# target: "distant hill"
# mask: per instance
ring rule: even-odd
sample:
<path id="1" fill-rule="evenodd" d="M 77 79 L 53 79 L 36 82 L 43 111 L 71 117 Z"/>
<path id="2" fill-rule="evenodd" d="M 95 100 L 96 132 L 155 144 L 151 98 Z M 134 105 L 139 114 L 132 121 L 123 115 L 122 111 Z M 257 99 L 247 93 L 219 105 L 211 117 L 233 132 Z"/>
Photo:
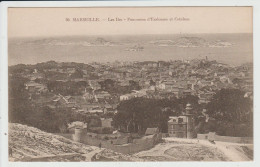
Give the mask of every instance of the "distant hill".
<path id="1" fill-rule="evenodd" d="M 67 38 L 69 39 L 61 38 L 48 38 L 40 39 L 30 40 L 23 42 L 18 42 L 15 44 L 20 45 L 24 44 L 31 45 L 45 45 L 62 46 L 110 46 L 119 45 L 115 42 L 106 40 L 103 38 L 98 37 L 94 39 L 86 38 L 79 39 Z"/>
<path id="2" fill-rule="evenodd" d="M 15 44 L 20 45 L 24 44 L 31 45 L 42 45 L 63 46 L 111 46 L 126 45 L 130 43 L 125 41 L 120 43 L 105 39 L 106 38 L 97 37 L 95 38 L 86 38 L 76 39 L 70 38 L 66 39 L 62 38 L 48 38 L 32 40 L 27 41 L 23 42 L 18 42 Z M 164 39 L 149 41 L 143 41 L 139 43 L 146 44 L 153 44 L 159 46 L 166 46 L 187 47 L 231 47 L 233 44 L 227 41 L 222 40 L 208 41 L 201 37 L 188 36 L 184 37 L 180 37 L 176 39 Z M 129 50 L 142 50 L 144 46 L 141 46 L 138 44 L 134 46 L 129 48 L 127 49 Z"/>
<path id="3" fill-rule="evenodd" d="M 170 39 L 164 40 L 160 40 L 150 41 L 150 44 L 153 44 L 159 46 L 167 46 L 184 47 L 228 47 L 232 46 L 232 44 L 228 42 L 224 41 L 218 40 L 211 42 L 208 41 L 202 38 L 198 37 L 181 37 L 174 40 L 168 40 Z"/>
<path id="4" fill-rule="evenodd" d="M 46 62 L 38 63 L 34 65 L 30 65 L 20 64 L 14 65 L 9 67 L 10 72 L 15 71 L 17 71 L 27 69 L 36 69 L 40 70 L 56 68 L 62 68 L 60 69 L 69 68 L 74 68 L 78 69 L 79 68 L 83 70 L 86 70 L 91 72 L 94 71 L 95 68 L 92 66 L 88 64 L 72 62 L 62 62 L 48 61 Z"/>
<path id="5" fill-rule="evenodd" d="M 135 45 L 132 47 L 130 47 L 124 50 L 128 51 L 143 51 L 144 49 L 144 47 L 139 44 Z"/>

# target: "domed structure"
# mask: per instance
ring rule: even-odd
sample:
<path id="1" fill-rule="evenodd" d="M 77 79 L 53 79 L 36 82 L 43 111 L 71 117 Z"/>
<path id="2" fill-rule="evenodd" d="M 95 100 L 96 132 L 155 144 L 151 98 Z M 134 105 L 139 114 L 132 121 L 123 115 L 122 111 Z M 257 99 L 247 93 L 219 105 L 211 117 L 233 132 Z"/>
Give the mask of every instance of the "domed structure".
<path id="1" fill-rule="evenodd" d="M 189 102 L 186 106 L 185 111 L 186 109 L 186 114 L 192 114 L 192 107 L 190 103 Z"/>

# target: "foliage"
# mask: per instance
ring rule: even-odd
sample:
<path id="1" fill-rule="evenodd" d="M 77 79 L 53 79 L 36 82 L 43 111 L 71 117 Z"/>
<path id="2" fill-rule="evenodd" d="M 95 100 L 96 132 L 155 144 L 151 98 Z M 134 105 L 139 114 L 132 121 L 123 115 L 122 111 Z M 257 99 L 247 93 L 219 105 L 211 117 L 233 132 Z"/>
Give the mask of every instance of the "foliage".
<path id="1" fill-rule="evenodd" d="M 244 97 L 244 92 L 238 89 L 222 89 L 213 96 L 210 103 L 208 103 L 207 108 L 209 116 L 215 119 L 216 121 L 215 125 L 217 134 L 227 136 L 253 136 L 253 102 L 250 98 Z"/>
<path id="2" fill-rule="evenodd" d="M 100 118 L 96 117 L 97 118 L 91 118 L 89 122 L 88 123 L 88 127 L 101 127 L 101 122 Z"/>
<path id="3" fill-rule="evenodd" d="M 15 109 L 14 107 L 10 108 L 9 112 L 10 114 L 9 121 L 11 122 L 24 124 L 35 127 L 47 132 L 55 133 L 62 132 L 62 133 L 66 132 L 67 125 L 72 122 L 77 121 L 81 121 L 85 123 L 88 123 L 89 127 L 99 127 L 101 126 L 101 122 L 100 118 L 93 116 L 89 116 L 77 113 L 74 113 L 69 110 L 64 109 L 62 110 L 60 109 L 54 110 L 47 107 L 35 107 L 28 104 L 24 104 L 24 105 L 19 104 L 18 103 L 19 107 L 14 103 L 13 104 L 9 106 L 15 106 Z"/>
<path id="4" fill-rule="evenodd" d="M 108 127 L 91 127 L 93 128 L 89 128 L 88 131 L 91 132 L 101 134 L 111 134 L 113 131 L 113 129 Z"/>
<path id="5" fill-rule="evenodd" d="M 88 116 L 77 113 L 74 113 L 69 110 L 63 109 L 58 109 L 54 110 L 47 107 L 42 107 L 33 105 L 31 101 L 29 100 L 29 96 L 28 92 L 24 88 L 24 84 L 28 80 L 24 78 L 9 78 L 9 122 L 13 122 L 17 123 L 26 124 L 40 129 L 49 132 L 66 132 L 65 127 L 66 129 L 67 124 L 76 121 L 81 121 L 89 123 L 93 127 L 102 125 L 99 118 L 94 116 Z M 98 123 L 94 123 L 96 122 L 91 120 L 97 120 L 99 119 Z"/>
<path id="6" fill-rule="evenodd" d="M 83 78 L 84 73 L 83 72 L 83 71 L 79 69 L 75 69 L 77 70 L 72 74 L 71 74 L 70 78 L 72 79 Z"/>
<path id="7" fill-rule="evenodd" d="M 253 103 L 251 99 L 249 98 L 244 97 L 244 92 L 238 89 L 221 89 L 220 91 L 215 94 L 211 100 L 211 102 L 207 104 L 208 113 L 209 115 L 219 121 L 229 122 L 238 123 L 248 123 L 250 120 L 250 114 L 252 111 Z"/>
<path id="8" fill-rule="evenodd" d="M 116 84 L 116 82 L 115 81 L 110 79 L 107 79 L 98 83 L 101 85 L 101 89 L 105 90 L 109 90 L 114 88 Z"/>
<path id="9" fill-rule="evenodd" d="M 87 86 L 88 88 L 88 83 L 85 81 L 81 81 L 77 82 L 73 81 L 64 82 L 56 81 L 50 81 L 47 83 L 47 87 L 49 91 L 57 94 L 61 94 L 66 96 L 67 95 L 81 95 L 83 91 L 84 91 Z"/>
<path id="10" fill-rule="evenodd" d="M 118 113 L 114 116 L 113 121 L 115 125 L 116 126 L 120 128 L 118 129 L 125 129 L 126 131 L 133 132 L 142 132 L 142 133 L 149 127 L 159 127 L 159 129 L 163 132 L 167 132 L 167 122 L 170 115 L 174 115 L 174 111 L 180 111 L 179 106 L 177 101 L 173 101 L 166 99 L 160 100 L 152 99 L 138 98 L 134 98 L 134 99 L 123 101 L 120 103 L 117 109 Z"/>
<path id="11" fill-rule="evenodd" d="M 152 86 L 155 86 L 156 84 L 157 83 L 152 80 L 151 79 L 149 83 L 151 87 Z"/>
<path id="12" fill-rule="evenodd" d="M 49 79 L 47 80 L 66 80 L 68 77 L 66 73 L 62 73 L 57 71 L 46 71 L 42 73 L 46 76 L 44 77 Z"/>
<path id="13" fill-rule="evenodd" d="M 140 90 L 140 87 L 138 82 L 131 80 L 129 80 L 129 89 L 132 90 Z"/>
<path id="14" fill-rule="evenodd" d="M 140 87 L 138 82 L 131 80 L 129 82 L 129 86 L 123 86 L 117 85 L 119 84 L 115 81 L 110 79 L 107 79 L 98 83 L 101 85 L 101 89 L 106 91 L 113 95 L 113 94 L 117 94 L 118 95 L 130 93 L 133 90 L 140 90 Z"/>

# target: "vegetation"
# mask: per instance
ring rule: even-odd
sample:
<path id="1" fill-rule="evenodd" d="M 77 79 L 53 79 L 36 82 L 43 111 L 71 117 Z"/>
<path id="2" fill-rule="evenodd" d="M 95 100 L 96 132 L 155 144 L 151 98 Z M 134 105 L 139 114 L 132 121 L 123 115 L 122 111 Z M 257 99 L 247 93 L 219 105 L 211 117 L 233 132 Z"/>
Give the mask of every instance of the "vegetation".
<path id="1" fill-rule="evenodd" d="M 66 96 L 67 95 L 81 95 L 84 90 L 89 86 L 87 82 L 85 81 L 78 81 L 80 82 L 70 81 L 65 82 L 57 81 L 48 81 L 47 83 L 47 87 L 49 91 L 57 94 L 61 94 Z"/>
<path id="2" fill-rule="evenodd" d="M 252 106 L 253 108 L 252 102 L 253 102 L 250 98 L 244 97 L 244 92 L 238 89 L 222 89 L 216 93 L 206 107 L 207 109 L 207 114 L 209 114 L 209 120 L 205 123 L 205 116 L 200 115 L 198 119 L 198 123 L 196 127 L 196 132 L 201 133 L 215 132 L 219 135 L 224 136 L 251 137 L 253 136 L 253 111 Z"/>
<path id="3" fill-rule="evenodd" d="M 238 89 L 222 89 L 213 96 L 210 103 L 208 103 L 207 108 L 209 116 L 215 119 L 217 123 L 216 128 L 216 132 L 221 135 L 236 136 L 252 136 L 253 134 L 253 102 L 250 98 L 246 97 L 244 97 L 245 92 L 242 91 Z"/>
<path id="4" fill-rule="evenodd" d="M 166 133 L 168 128 L 167 121 L 168 123 L 169 116 L 173 116 L 180 115 L 184 108 L 182 104 L 186 105 L 189 102 L 198 105 L 198 99 L 193 96 L 188 96 L 190 97 L 179 99 L 170 99 L 172 100 L 166 99 L 159 100 L 153 99 L 140 98 L 136 98 L 129 100 L 123 101 L 119 104 L 118 109 L 118 113 L 114 116 L 113 120 L 115 126 L 123 130 L 130 132 L 136 132 L 143 133 L 149 127 L 159 127 L 160 131 Z"/>
<path id="5" fill-rule="evenodd" d="M 30 96 L 24 87 L 24 83 L 27 82 L 27 79 L 20 77 L 10 77 L 9 80 L 9 122 L 18 123 L 29 125 L 40 129 L 49 132 L 64 132 L 64 127 L 66 128 L 68 123 L 76 121 L 80 121 L 88 123 L 90 127 L 97 127 L 101 125 L 100 117 L 95 116 L 88 116 L 73 112 L 69 110 L 63 109 L 51 109 L 45 106 L 46 107 L 37 106 L 30 101 L 29 98 Z"/>
<path id="6" fill-rule="evenodd" d="M 16 123 L 24 124 L 38 128 L 44 131 L 54 133 L 62 132 L 67 132 L 67 124 L 76 121 L 81 121 L 89 124 L 89 128 L 93 127 L 97 127 L 101 126 L 101 122 L 99 117 L 95 116 L 90 116 L 72 112 L 69 110 L 65 110 L 57 109 L 53 110 L 48 107 L 42 107 L 32 106 L 29 102 L 25 103 L 16 103 L 12 100 L 10 100 L 9 111 L 9 122 Z"/>
<path id="7" fill-rule="evenodd" d="M 107 79 L 98 83 L 101 85 L 101 89 L 106 91 L 113 95 L 114 94 L 125 94 L 129 93 L 133 90 L 140 90 L 141 87 L 140 87 L 138 82 L 131 80 L 129 82 L 129 86 L 120 86 L 116 81 L 109 79 Z"/>

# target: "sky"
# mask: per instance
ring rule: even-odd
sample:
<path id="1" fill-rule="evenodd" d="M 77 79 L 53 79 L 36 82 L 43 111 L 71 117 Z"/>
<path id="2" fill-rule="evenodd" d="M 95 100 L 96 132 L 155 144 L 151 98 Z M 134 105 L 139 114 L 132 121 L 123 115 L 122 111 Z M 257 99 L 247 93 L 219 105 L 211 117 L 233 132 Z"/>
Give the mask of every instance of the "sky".
<path id="1" fill-rule="evenodd" d="M 90 35 L 127 35 L 150 34 L 203 33 L 252 33 L 252 7 L 131 7 L 115 8 L 111 7 L 103 8 L 98 8 L 93 8 L 8 8 L 8 37 L 34 37 L 57 36 Z M 147 19 L 152 17 L 155 18 L 165 18 L 169 21 L 127 21 L 128 18 L 135 19 Z M 85 21 L 73 21 L 73 18 L 99 18 L 100 21 L 93 22 Z M 108 21 L 116 18 L 120 18 L 124 21 Z M 178 21 L 174 18 L 185 18 L 187 21 Z M 70 19 L 70 21 L 66 21 L 66 17 Z"/>

